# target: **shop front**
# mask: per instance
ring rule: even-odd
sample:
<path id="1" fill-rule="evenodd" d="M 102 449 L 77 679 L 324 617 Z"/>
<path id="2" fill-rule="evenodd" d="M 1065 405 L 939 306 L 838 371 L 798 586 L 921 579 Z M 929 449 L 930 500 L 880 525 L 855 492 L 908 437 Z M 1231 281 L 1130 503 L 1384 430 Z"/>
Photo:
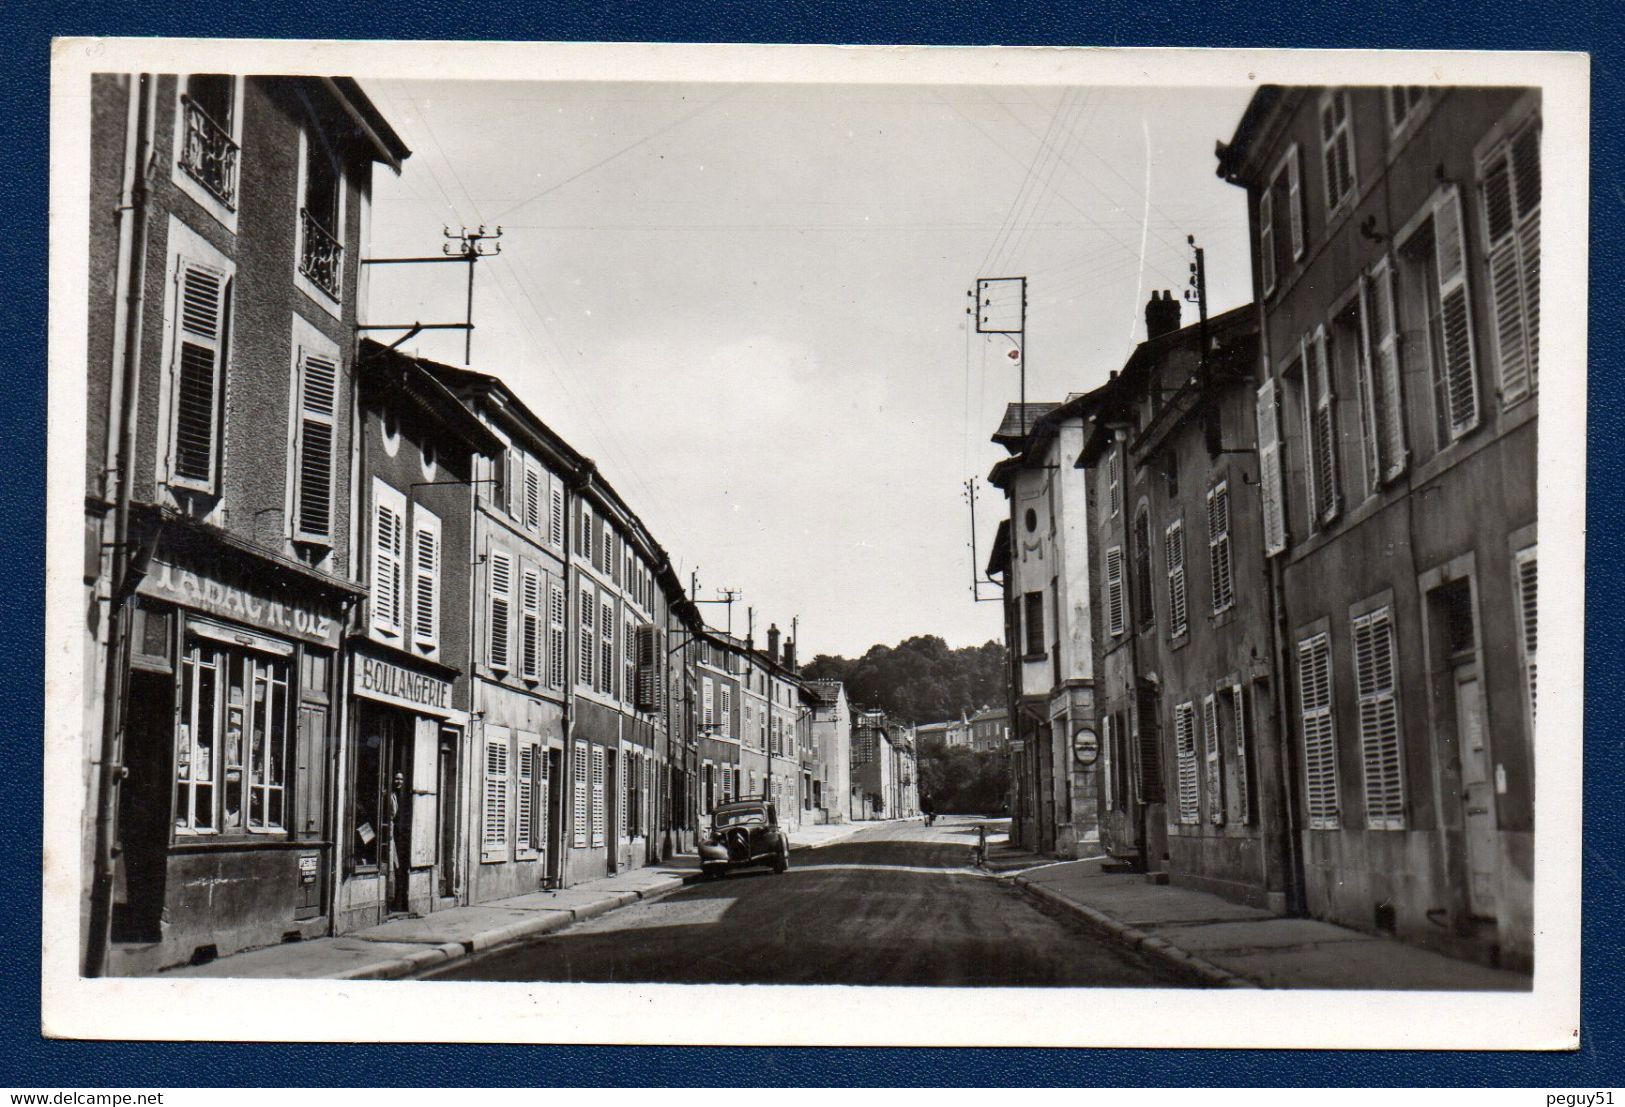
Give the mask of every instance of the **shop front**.
<path id="1" fill-rule="evenodd" d="M 127 774 L 119 791 L 119 857 L 112 924 L 113 972 L 136 973 L 326 932 L 331 854 L 327 772 L 336 732 L 333 683 L 347 586 L 296 566 L 208 547 L 193 536 L 191 542 L 161 542 L 138 587 L 133 612 L 124 755 Z"/>
<path id="2" fill-rule="evenodd" d="M 456 704 L 455 670 L 358 639 L 350 662 L 351 732 L 345 767 L 345 866 L 339 892 L 336 930 L 343 932 L 371 925 L 391 916 L 428 913 L 464 900 L 464 876 L 458 863 L 461 762 L 468 712 Z"/>

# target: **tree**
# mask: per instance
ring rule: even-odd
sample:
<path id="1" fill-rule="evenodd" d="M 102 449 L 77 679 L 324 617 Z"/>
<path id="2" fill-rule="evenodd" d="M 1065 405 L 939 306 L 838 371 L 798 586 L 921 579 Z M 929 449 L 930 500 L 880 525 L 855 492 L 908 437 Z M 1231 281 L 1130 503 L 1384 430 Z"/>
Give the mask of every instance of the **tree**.
<path id="1" fill-rule="evenodd" d="M 848 698 L 854 705 L 881 708 L 898 721 L 922 723 L 956 719 L 987 705 L 1004 702 L 1006 651 L 1000 643 L 991 640 L 980 646 L 949 649 L 942 637 L 931 635 L 910 637 L 891 648 L 877 643 L 856 659 L 820 654 L 802 668 L 802 676 L 809 679 L 840 679 L 846 686 Z"/>

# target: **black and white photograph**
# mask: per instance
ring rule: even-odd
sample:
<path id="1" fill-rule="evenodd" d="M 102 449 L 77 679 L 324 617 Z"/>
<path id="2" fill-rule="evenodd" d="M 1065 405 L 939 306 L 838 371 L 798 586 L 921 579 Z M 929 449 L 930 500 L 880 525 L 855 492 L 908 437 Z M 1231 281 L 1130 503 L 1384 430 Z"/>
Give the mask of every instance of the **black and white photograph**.
<path id="1" fill-rule="evenodd" d="M 1577 1032 L 1588 70 L 1583 55 L 107 40 L 59 40 L 53 66 L 44 1014 L 51 1036 L 760 1044 L 1225 1045 L 1570 1048 Z"/>

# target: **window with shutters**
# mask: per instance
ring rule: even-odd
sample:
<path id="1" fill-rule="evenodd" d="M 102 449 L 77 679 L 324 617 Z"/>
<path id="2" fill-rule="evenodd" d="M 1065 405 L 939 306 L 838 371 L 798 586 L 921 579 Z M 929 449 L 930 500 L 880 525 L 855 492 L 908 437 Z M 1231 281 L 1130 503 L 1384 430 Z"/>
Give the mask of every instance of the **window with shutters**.
<path id="1" fill-rule="evenodd" d="M 541 745 L 538 737 L 533 756 L 533 804 L 530 837 L 538 858 L 545 858 L 551 847 L 549 836 L 551 793 L 550 780 L 550 757 L 547 749 Z"/>
<path id="2" fill-rule="evenodd" d="M 552 689 L 563 689 L 565 682 L 566 650 L 566 597 L 563 585 L 549 580 L 548 589 L 547 674 L 546 683 Z"/>
<path id="3" fill-rule="evenodd" d="M 1169 612 L 1169 637 L 1175 640 L 1188 632 L 1188 618 L 1185 555 L 1185 539 L 1182 520 L 1176 520 L 1165 530 L 1165 557 Z"/>
<path id="4" fill-rule="evenodd" d="M 1230 531 L 1229 493 L 1227 481 L 1221 481 L 1209 490 L 1206 497 L 1209 553 L 1212 588 L 1212 610 L 1215 614 L 1228 610 L 1234 603 L 1234 587 Z"/>
<path id="5" fill-rule="evenodd" d="M 1395 696 L 1395 666 L 1391 608 L 1384 607 L 1352 619 L 1352 637 L 1367 823 L 1369 829 L 1404 829 L 1405 823 L 1400 721 Z"/>
<path id="6" fill-rule="evenodd" d="M 535 818 L 536 796 L 535 790 L 537 750 L 532 740 L 521 734 L 518 740 L 518 768 L 515 796 L 515 854 L 518 859 L 532 859 L 536 856 L 537 842 L 535 831 Z"/>
<path id="7" fill-rule="evenodd" d="M 1116 636 L 1125 633 L 1126 625 L 1124 608 L 1123 563 L 1121 546 L 1112 546 L 1107 549 L 1105 555 L 1106 598 L 1105 605 L 1109 635 Z"/>
<path id="8" fill-rule="evenodd" d="M 1541 121 L 1538 116 L 1523 122 L 1480 160 L 1479 171 L 1484 240 L 1494 322 L 1493 326 L 1502 403 L 1510 405 L 1537 391 L 1540 302 Z"/>
<path id="9" fill-rule="evenodd" d="M 1222 750 L 1221 721 L 1217 695 L 1208 693 L 1202 700 L 1203 757 L 1203 791 L 1208 823 L 1221 827 L 1226 821 L 1224 758 Z"/>
<path id="10" fill-rule="evenodd" d="M 1253 818 L 1252 775 L 1250 771 L 1250 741 L 1243 687 L 1239 682 L 1218 692 L 1218 720 L 1222 739 L 1225 728 L 1228 728 L 1230 755 L 1230 774 L 1235 802 L 1233 806 L 1238 824 L 1249 825 Z"/>
<path id="11" fill-rule="evenodd" d="M 624 620 L 622 628 L 622 644 L 623 668 L 621 690 L 621 699 L 630 702 L 635 701 L 637 658 L 636 653 L 636 641 L 637 623 L 628 612 Z"/>
<path id="12" fill-rule="evenodd" d="M 177 262 L 175 338 L 169 444 L 169 483 L 174 486 L 208 494 L 216 494 L 220 459 L 222 396 L 225 372 L 226 340 L 231 284 L 227 271 L 182 258 Z"/>
<path id="13" fill-rule="evenodd" d="M 1042 659 L 1046 653 L 1045 642 L 1043 592 L 1027 592 L 1023 596 L 1024 638 L 1025 660 Z"/>
<path id="14" fill-rule="evenodd" d="M 594 663 L 597 647 L 596 643 L 595 618 L 596 599 L 591 588 L 581 587 L 578 598 L 578 661 L 579 667 L 578 684 L 589 689 L 594 686 Z"/>
<path id="15" fill-rule="evenodd" d="M 1194 825 L 1199 822 L 1200 814 L 1199 772 L 1196 753 L 1195 720 L 1194 703 L 1187 701 L 1176 705 L 1174 711 L 1177 783 L 1177 816 L 1179 824 Z"/>
<path id="16" fill-rule="evenodd" d="M 1255 413 L 1260 466 L 1261 508 L 1266 557 L 1283 552 L 1287 545 L 1280 429 L 1278 407 L 1279 382 L 1273 377 L 1266 380 L 1257 391 Z"/>
<path id="17" fill-rule="evenodd" d="M 721 734 L 728 737 L 736 737 L 733 717 L 732 686 L 724 683 L 720 686 L 719 709 L 719 724 Z"/>
<path id="18" fill-rule="evenodd" d="M 1277 242 L 1275 230 L 1275 186 L 1273 182 L 1262 191 L 1259 200 L 1259 247 L 1260 269 L 1263 295 L 1267 297 L 1274 291 L 1277 278 Z"/>
<path id="19" fill-rule="evenodd" d="M 1538 578 L 1537 546 L 1531 546 L 1517 552 L 1514 559 L 1516 579 L 1517 616 L 1519 622 L 1521 653 L 1523 667 L 1529 730 L 1533 738 L 1536 713 L 1536 682 L 1537 670 L 1536 653 L 1538 622 L 1537 592 Z"/>
<path id="20" fill-rule="evenodd" d="M 609 520 L 605 518 L 602 522 L 602 533 L 601 544 L 595 552 L 595 565 L 599 571 L 605 574 L 616 573 L 614 553 L 614 532 Z"/>
<path id="21" fill-rule="evenodd" d="M 379 479 L 374 477 L 371 537 L 371 575 L 370 610 L 372 630 L 384 636 L 397 639 L 402 638 L 406 599 L 405 533 L 406 521 L 406 501 L 404 495 Z"/>
<path id="22" fill-rule="evenodd" d="M 506 672 L 511 667 L 512 607 L 514 584 L 514 567 L 512 555 L 506 551 L 492 548 L 488 557 L 487 662 L 491 669 Z"/>
<path id="23" fill-rule="evenodd" d="M 1397 134 L 1415 121 L 1421 113 L 1419 110 L 1427 99 L 1427 90 L 1425 86 L 1391 86 L 1386 91 L 1387 109 L 1391 133 Z"/>
<path id="24" fill-rule="evenodd" d="M 572 843 L 574 848 L 585 848 L 588 844 L 590 817 L 589 747 L 586 741 L 577 740 L 574 745 L 572 780 Z"/>
<path id="25" fill-rule="evenodd" d="M 712 678 L 708 676 L 701 678 L 702 692 L 702 723 L 707 726 L 714 727 L 716 723 L 714 689 Z"/>
<path id="26" fill-rule="evenodd" d="M 594 517 L 590 506 L 583 500 L 581 504 L 579 525 L 577 531 L 576 551 L 580 556 L 589 561 L 593 561 L 594 539 L 595 532 Z"/>
<path id="27" fill-rule="evenodd" d="M 1132 710 L 1132 727 L 1135 738 L 1134 747 L 1135 767 L 1134 780 L 1136 800 L 1144 805 L 1164 802 L 1165 790 L 1162 775 L 1162 755 L 1158 709 L 1159 701 L 1156 686 L 1147 681 L 1141 681 L 1137 687 Z"/>
<path id="28" fill-rule="evenodd" d="M 1120 447 L 1114 443 L 1108 446 L 1107 471 L 1108 500 L 1110 517 L 1115 517 L 1120 513 L 1122 504 Z"/>
<path id="29" fill-rule="evenodd" d="M 658 711 L 661 707 L 661 690 L 660 667 L 662 660 L 662 646 L 655 627 L 645 623 L 637 628 L 636 639 L 636 666 L 635 705 L 639 710 Z"/>
<path id="30" fill-rule="evenodd" d="M 1405 470 L 1408 459 L 1405 408 L 1393 261 L 1385 254 L 1372 269 L 1361 286 L 1364 348 L 1361 360 L 1363 398 L 1366 406 L 1364 423 L 1370 436 L 1367 456 L 1374 487 L 1392 481 Z"/>
<path id="31" fill-rule="evenodd" d="M 510 735 L 506 729 L 492 727 L 487 734 L 485 749 L 484 800 L 481 860 L 485 862 L 506 860 L 508 856 L 509 783 Z"/>
<path id="32" fill-rule="evenodd" d="M 549 543 L 556 548 L 562 550 L 564 543 L 565 500 L 563 489 L 555 484 L 550 488 Z"/>
<path id="33" fill-rule="evenodd" d="M 338 361 L 333 355 L 301 348 L 297 374 L 298 422 L 295 432 L 294 469 L 294 541 L 327 547 L 332 544 Z"/>
<path id="34" fill-rule="evenodd" d="M 539 681 L 542 676 L 542 586 L 541 575 L 538 569 L 529 565 L 523 565 L 521 573 L 520 595 L 521 607 L 519 676 L 526 681 Z"/>
<path id="35" fill-rule="evenodd" d="M 1438 356 L 1434 371 L 1446 440 L 1452 443 L 1479 425 L 1479 392 L 1461 206 L 1456 186 L 1443 187 L 1433 199 L 1431 224 L 1435 289 L 1430 290 L 1430 316 L 1431 341 Z"/>
<path id="36" fill-rule="evenodd" d="M 591 822 L 592 844 L 595 848 L 605 845 L 606 819 L 605 802 L 606 798 L 605 787 L 606 752 L 603 747 L 593 746 L 591 750 Z"/>
<path id="37" fill-rule="evenodd" d="M 1356 190 L 1356 172 L 1349 94 L 1347 88 L 1328 91 L 1321 99 L 1320 109 L 1322 164 L 1327 212 L 1333 213 L 1346 203 L 1352 203 Z"/>
<path id="38" fill-rule="evenodd" d="M 438 648 L 440 625 L 440 595 L 442 531 L 441 520 L 421 505 L 414 504 L 412 514 L 412 577 L 411 606 L 412 640 L 419 649 L 432 653 Z"/>
<path id="39" fill-rule="evenodd" d="M 1133 533 L 1133 556 L 1135 616 L 1141 628 L 1155 627 L 1154 595 L 1154 584 L 1151 574 L 1152 560 L 1149 515 L 1148 509 L 1142 506 L 1136 515 Z"/>
<path id="40" fill-rule="evenodd" d="M 1337 416 L 1332 372 L 1325 328 L 1320 326 L 1301 346 L 1305 381 L 1305 425 L 1304 438 L 1309 455 L 1305 466 L 1312 520 L 1317 527 L 1327 526 L 1337 518 L 1341 505 L 1337 434 Z"/>
<path id="41" fill-rule="evenodd" d="M 607 599 L 601 599 L 599 613 L 600 652 L 597 691 L 612 696 L 615 691 L 616 669 L 615 639 L 616 629 L 614 603 Z"/>
<path id="42" fill-rule="evenodd" d="M 531 531 L 540 535 L 543 525 L 543 480 L 541 472 L 534 464 L 527 460 L 524 467 L 523 514 L 523 525 Z"/>
<path id="43" fill-rule="evenodd" d="M 1320 633 L 1299 641 L 1298 649 L 1298 677 L 1305 776 L 1306 805 L 1310 829 L 1337 829 L 1339 825 L 1339 803 L 1335 733 L 1333 717 L 1329 635 Z"/>

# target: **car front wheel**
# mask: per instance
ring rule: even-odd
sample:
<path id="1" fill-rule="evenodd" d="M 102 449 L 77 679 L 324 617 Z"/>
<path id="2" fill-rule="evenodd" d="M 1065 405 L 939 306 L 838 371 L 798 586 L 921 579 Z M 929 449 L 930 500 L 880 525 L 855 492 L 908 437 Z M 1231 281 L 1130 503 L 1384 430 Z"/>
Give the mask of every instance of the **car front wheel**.
<path id="1" fill-rule="evenodd" d="M 772 866 L 773 872 L 777 874 L 781 874 L 787 871 L 789 867 L 788 854 L 782 851 L 775 859 Z"/>

